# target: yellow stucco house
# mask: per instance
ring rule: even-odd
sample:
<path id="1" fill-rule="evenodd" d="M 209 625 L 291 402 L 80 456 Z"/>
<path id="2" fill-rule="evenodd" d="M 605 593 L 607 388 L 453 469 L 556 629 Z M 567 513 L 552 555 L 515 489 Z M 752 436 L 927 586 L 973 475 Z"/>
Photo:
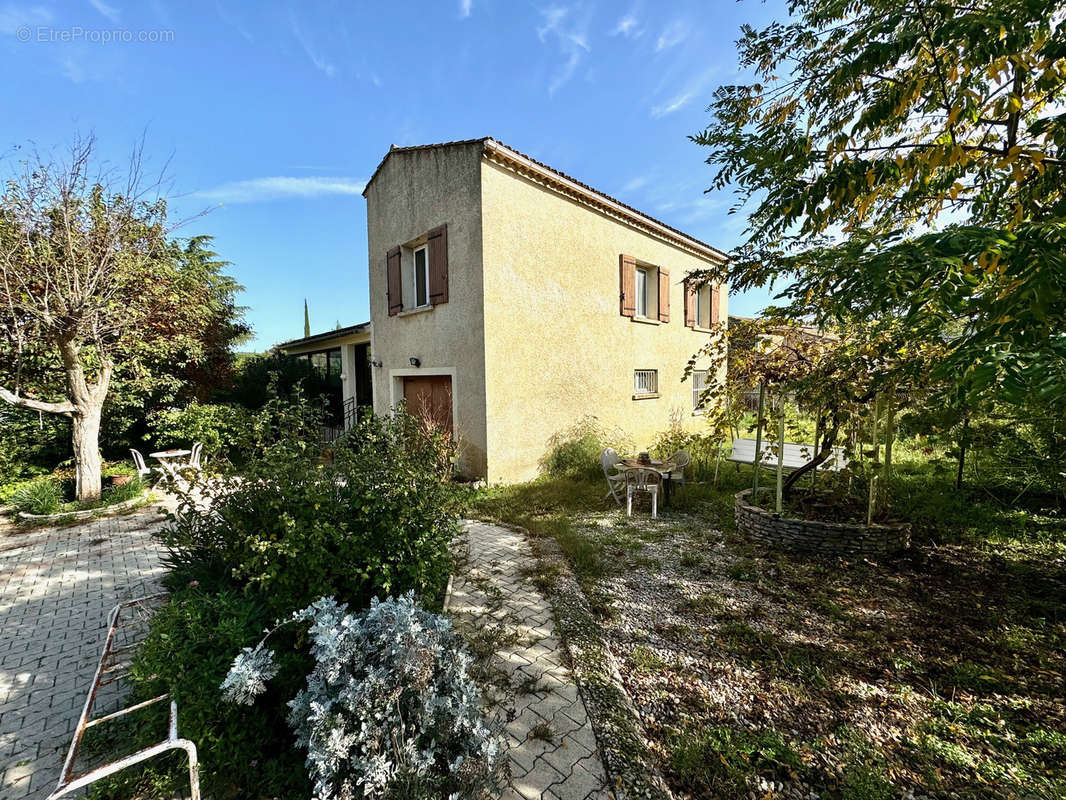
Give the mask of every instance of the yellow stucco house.
<path id="1" fill-rule="evenodd" d="M 728 317 L 726 287 L 688 288 L 687 274 L 727 260 L 724 253 L 490 138 L 390 149 L 366 185 L 371 324 L 337 332 L 344 341 L 337 357 L 349 406 L 366 391 L 355 374 L 356 348 L 367 346 L 374 409 L 384 412 L 406 398 L 409 407 L 453 428 L 460 442 L 462 471 L 496 484 L 535 477 L 550 438 L 589 414 L 624 431 L 643 449 L 668 425 L 673 412 L 696 430 L 701 420 L 695 405 L 706 372 L 698 369 L 695 380 L 681 381 L 686 363 L 704 343 L 711 325 Z M 287 352 L 309 353 L 332 345 L 328 334 L 282 345 Z"/>

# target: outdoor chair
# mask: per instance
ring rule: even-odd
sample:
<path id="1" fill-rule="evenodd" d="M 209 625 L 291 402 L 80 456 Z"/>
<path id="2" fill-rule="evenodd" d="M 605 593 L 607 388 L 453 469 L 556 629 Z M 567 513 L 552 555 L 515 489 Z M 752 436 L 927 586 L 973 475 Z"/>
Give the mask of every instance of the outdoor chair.
<path id="1" fill-rule="evenodd" d="M 609 496 L 615 498 L 616 504 L 621 505 L 621 499 L 617 493 L 625 484 L 625 475 L 621 472 L 612 472 L 611 470 L 616 469 L 621 460 L 614 449 L 608 447 L 603 450 L 601 454 L 601 465 L 609 487 L 608 491 L 604 496 L 604 500 Z"/>
<path id="2" fill-rule="evenodd" d="M 691 462 L 691 456 L 686 450 L 679 450 L 669 458 L 669 462 L 673 464 L 673 468 L 667 477 L 669 481 L 685 486 L 685 479 L 684 470 Z"/>
<path id="3" fill-rule="evenodd" d="M 182 467 L 182 470 L 191 470 L 197 473 L 202 473 L 202 463 L 201 465 L 203 444 L 202 442 L 197 442 L 192 445 L 190 457 L 188 463 Z"/>
<path id="4" fill-rule="evenodd" d="M 142 454 L 137 449 L 130 449 L 130 453 L 131 453 L 138 477 L 143 480 L 150 478 L 152 474 L 152 470 L 147 466 Z"/>
<path id="5" fill-rule="evenodd" d="M 632 516 L 632 504 L 634 492 L 645 492 L 651 494 L 652 514 L 653 519 L 657 518 L 657 504 L 659 489 L 662 483 L 663 476 L 656 470 L 636 467 L 632 467 L 625 470 L 624 475 L 627 499 L 627 516 Z"/>

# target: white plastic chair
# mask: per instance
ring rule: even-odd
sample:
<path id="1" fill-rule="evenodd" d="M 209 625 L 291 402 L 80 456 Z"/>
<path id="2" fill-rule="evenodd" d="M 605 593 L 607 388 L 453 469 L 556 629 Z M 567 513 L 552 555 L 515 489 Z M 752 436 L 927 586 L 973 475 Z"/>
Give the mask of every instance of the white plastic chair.
<path id="1" fill-rule="evenodd" d="M 679 450 L 667 460 L 674 466 L 669 474 L 668 479 L 683 486 L 685 483 L 684 470 L 691 462 L 691 456 L 686 450 Z"/>
<path id="2" fill-rule="evenodd" d="M 632 516 L 632 502 L 634 493 L 638 491 L 648 492 L 651 496 L 652 510 L 652 519 L 657 518 L 657 499 L 663 477 L 657 470 L 646 468 L 631 467 L 625 470 L 624 477 L 626 485 L 627 505 L 627 516 Z"/>
<path id="3" fill-rule="evenodd" d="M 200 472 L 202 471 L 202 467 L 201 463 L 203 444 L 202 442 L 195 442 L 192 447 L 189 460 L 185 468 Z"/>
<path id="4" fill-rule="evenodd" d="M 138 477 L 142 480 L 151 477 L 152 471 L 146 464 L 142 454 L 137 449 L 130 449 L 130 453 L 131 453 Z"/>
<path id="5" fill-rule="evenodd" d="M 617 493 L 625 483 L 625 475 L 621 472 L 616 472 L 612 473 L 611 470 L 616 468 L 621 459 L 613 448 L 608 447 L 603 450 L 601 454 L 601 465 L 609 487 L 608 491 L 604 496 L 604 500 L 609 496 L 615 498 L 616 504 L 621 505 L 621 500 Z"/>

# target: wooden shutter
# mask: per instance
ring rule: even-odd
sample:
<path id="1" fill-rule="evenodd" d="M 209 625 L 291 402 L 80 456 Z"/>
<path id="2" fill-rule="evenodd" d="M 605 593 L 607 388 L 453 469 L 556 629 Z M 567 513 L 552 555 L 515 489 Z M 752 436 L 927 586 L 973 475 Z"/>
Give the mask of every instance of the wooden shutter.
<path id="1" fill-rule="evenodd" d="M 428 234 L 429 266 L 429 296 L 430 304 L 434 306 L 448 302 L 448 265 L 447 228 L 446 224 L 432 230 Z"/>
<path id="2" fill-rule="evenodd" d="M 659 267 L 658 272 L 659 279 L 658 290 L 658 319 L 662 322 L 669 322 L 670 318 L 670 291 L 669 272 Z"/>
<path id="3" fill-rule="evenodd" d="M 684 304 L 685 326 L 691 328 L 696 327 L 696 289 L 690 280 L 686 279 L 684 283 Z"/>
<path id="4" fill-rule="evenodd" d="M 712 326 L 719 322 L 720 314 L 720 286 L 714 286 L 710 292 L 711 298 L 710 321 Z"/>
<path id="5" fill-rule="evenodd" d="M 395 247 L 387 252 L 387 289 L 388 315 L 393 316 L 403 310 L 402 298 L 401 253 L 400 247 Z"/>
<path id="6" fill-rule="evenodd" d="M 619 258 L 620 272 L 620 312 L 622 316 L 635 317 L 636 312 L 635 291 L 635 280 L 636 262 L 634 257 L 622 254 Z"/>

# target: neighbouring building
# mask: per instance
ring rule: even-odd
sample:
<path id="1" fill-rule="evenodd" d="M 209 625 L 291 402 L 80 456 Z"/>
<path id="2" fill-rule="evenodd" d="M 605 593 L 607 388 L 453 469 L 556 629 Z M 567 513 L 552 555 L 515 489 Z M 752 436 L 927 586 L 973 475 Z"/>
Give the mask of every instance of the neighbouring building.
<path id="1" fill-rule="evenodd" d="M 681 381 L 686 364 L 706 340 L 710 327 L 728 315 L 725 287 L 690 288 L 686 275 L 727 260 L 722 252 L 490 138 L 411 147 L 392 147 L 366 186 L 371 322 L 284 344 L 284 351 L 339 358 L 345 399 L 365 404 L 371 383 L 373 408 L 383 412 L 405 399 L 410 410 L 433 417 L 459 437 L 462 471 L 495 483 L 533 478 L 551 437 L 591 414 L 604 425 L 620 427 L 643 449 L 677 416 L 695 430 L 701 421 L 696 403 L 708 366 L 698 363 L 694 380 Z"/>

